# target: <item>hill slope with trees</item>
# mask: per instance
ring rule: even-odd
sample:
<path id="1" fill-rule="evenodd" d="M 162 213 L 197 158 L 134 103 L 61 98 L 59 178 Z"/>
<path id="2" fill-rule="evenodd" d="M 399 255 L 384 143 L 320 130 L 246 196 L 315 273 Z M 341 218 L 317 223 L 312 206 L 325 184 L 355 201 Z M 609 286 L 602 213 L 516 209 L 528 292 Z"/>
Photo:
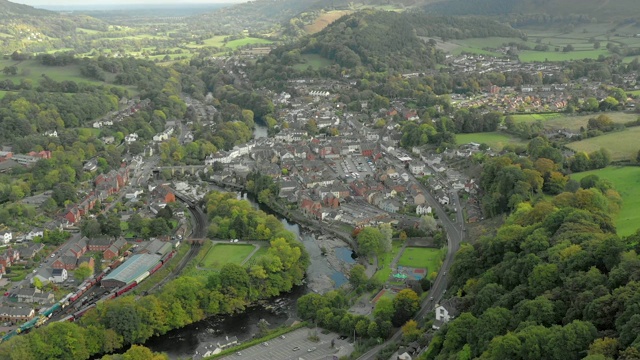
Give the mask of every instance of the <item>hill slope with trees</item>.
<path id="1" fill-rule="evenodd" d="M 601 21 L 610 20 L 618 20 L 636 17 L 640 14 L 640 3 L 633 0 L 613 0 L 604 2 L 596 0 L 476 0 L 472 1 L 466 0 L 447 0 L 426 5 L 425 9 L 429 12 L 445 15 L 495 15 L 518 14 L 548 14 L 553 17 L 560 18 L 575 17 L 581 15 Z"/>

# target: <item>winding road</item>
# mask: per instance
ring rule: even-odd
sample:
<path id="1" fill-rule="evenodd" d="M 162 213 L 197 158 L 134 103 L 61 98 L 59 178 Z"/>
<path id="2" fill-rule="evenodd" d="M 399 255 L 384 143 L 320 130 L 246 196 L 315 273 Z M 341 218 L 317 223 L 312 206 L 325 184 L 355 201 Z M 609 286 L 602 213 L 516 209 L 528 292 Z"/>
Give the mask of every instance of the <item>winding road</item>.
<path id="1" fill-rule="evenodd" d="M 428 295 L 421 304 L 421 308 L 414 317 L 416 320 L 421 321 L 429 312 L 433 310 L 446 291 L 447 285 L 447 280 L 446 275 L 450 268 L 453 262 L 455 254 L 460 247 L 460 244 L 465 236 L 464 221 L 457 194 L 453 193 L 452 199 L 458 206 L 458 210 L 455 223 L 451 220 L 440 204 L 422 184 L 415 179 L 414 175 L 409 174 L 420 186 L 429 204 L 436 212 L 441 223 L 447 234 L 448 244 L 448 249 L 446 257 L 434 283 Z M 377 346 L 371 349 L 357 359 L 359 360 L 375 360 L 378 353 L 387 346 L 399 340 L 402 336 L 402 332 L 399 328 L 395 334 L 384 343 Z M 397 162 L 395 166 L 401 166 Z"/>

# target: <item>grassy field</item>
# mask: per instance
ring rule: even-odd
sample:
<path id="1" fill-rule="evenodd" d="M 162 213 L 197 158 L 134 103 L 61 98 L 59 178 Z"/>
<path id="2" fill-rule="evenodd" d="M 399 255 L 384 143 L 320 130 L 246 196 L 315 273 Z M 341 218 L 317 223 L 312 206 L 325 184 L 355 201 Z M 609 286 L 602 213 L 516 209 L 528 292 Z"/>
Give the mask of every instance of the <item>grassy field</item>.
<path id="1" fill-rule="evenodd" d="M 456 55 L 464 52 L 487 55 L 500 56 L 504 55 L 490 51 L 501 47 L 505 44 L 512 43 L 522 44 L 531 49 L 538 45 L 544 45 L 548 47 L 548 51 L 522 50 L 518 55 L 521 62 L 551 61 L 563 61 L 581 59 L 596 59 L 602 55 L 607 56 L 613 55 L 606 48 L 609 43 L 617 46 L 640 47 L 640 38 L 635 36 L 638 32 L 637 28 L 631 25 L 616 26 L 611 24 L 601 23 L 577 25 L 572 31 L 568 32 L 560 26 L 550 27 L 531 27 L 523 29 L 527 35 L 527 40 L 516 38 L 506 38 L 494 37 L 453 40 L 437 45 L 444 50 Z M 570 44 L 575 50 L 563 53 L 563 48 Z M 601 44 L 599 49 L 595 49 L 593 41 L 597 41 Z M 631 61 L 632 57 L 630 57 L 624 61 Z M 616 31 L 611 31 L 614 26 Z"/>
<path id="2" fill-rule="evenodd" d="M 547 120 L 544 125 L 549 128 L 556 129 L 566 128 L 575 131 L 579 131 L 581 127 L 587 128 L 589 118 L 595 118 L 601 114 L 592 114 L 590 115 L 569 115 L 571 116 L 563 115 Z M 613 112 L 609 113 L 602 113 L 611 118 L 614 123 L 621 123 L 623 124 L 637 120 L 638 116 L 637 114 L 626 113 L 622 112 Z"/>
<path id="3" fill-rule="evenodd" d="M 378 266 L 379 270 L 374 274 L 373 278 L 374 278 L 382 282 L 386 282 L 391 274 L 391 270 L 390 265 L 393 260 L 402 246 L 402 243 L 398 241 L 394 241 L 392 244 L 392 251 L 383 255 L 383 256 L 378 257 Z"/>
<path id="4" fill-rule="evenodd" d="M 427 274 L 438 270 L 441 265 L 441 257 L 442 253 L 441 249 L 427 248 L 407 247 L 399 260 L 398 265 L 415 268 L 427 268 Z"/>
<path id="5" fill-rule="evenodd" d="M 301 56 L 307 61 L 303 64 L 297 64 L 293 67 L 298 70 L 306 70 L 310 66 L 315 69 L 318 69 L 332 65 L 332 61 L 320 55 L 314 54 L 305 54 Z"/>
<path id="6" fill-rule="evenodd" d="M 546 121 L 557 118 L 563 116 L 562 114 L 558 113 L 551 113 L 547 114 L 522 114 L 512 115 L 512 117 L 516 123 L 521 122 L 527 122 Z"/>
<path id="7" fill-rule="evenodd" d="M 623 204 L 620 212 L 614 216 L 615 224 L 619 235 L 626 236 L 635 232 L 640 226 L 640 167 L 608 167 L 608 168 L 580 173 L 574 174 L 570 177 L 579 180 L 588 175 L 595 174 L 601 178 L 611 181 L 623 199 Z"/>
<path id="8" fill-rule="evenodd" d="M 236 244 L 215 244 L 205 256 L 200 266 L 210 269 L 220 269 L 224 265 L 228 263 L 241 264 L 254 249 L 254 245 Z"/>
<path id="9" fill-rule="evenodd" d="M 236 40 L 229 41 L 231 42 L 226 43 L 225 47 L 232 49 L 235 49 L 241 46 L 243 46 L 251 44 L 271 44 L 274 42 L 272 41 L 260 38 L 248 37 L 245 38 Z"/>
<path id="10" fill-rule="evenodd" d="M 324 12 L 317 18 L 315 20 L 312 24 L 305 26 L 306 32 L 310 34 L 314 34 L 322 30 L 330 24 L 336 20 L 343 16 L 351 13 L 353 11 L 345 10 L 337 10 L 333 11 Z"/>
<path id="11" fill-rule="evenodd" d="M 458 145 L 466 144 L 472 142 L 478 143 L 482 144 L 482 143 L 486 144 L 493 149 L 501 150 L 504 146 L 509 144 L 522 145 L 526 144 L 527 142 L 523 140 L 505 133 L 497 132 L 491 132 L 487 133 L 478 133 L 460 134 L 456 134 L 456 141 Z"/>
<path id="12" fill-rule="evenodd" d="M 520 61 L 525 62 L 563 61 L 589 59 L 597 59 L 600 55 L 609 56 L 611 55 L 608 50 L 604 49 L 579 50 L 569 52 L 555 51 L 524 51 L 520 52 L 519 57 Z"/>
<path id="13" fill-rule="evenodd" d="M 637 141 L 640 137 L 640 127 L 632 127 L 620 132 L 615 132 L 567 144 L 567 147 L 575 151 L 590 152 L 604 148 L 610 151 L 612 160 L 634 160 L 640 147 Z"/>
<path id="14" fill-rule="evenodd" d="M 20 62 L 17 62 L 9 60 L 0 60 L 0 67 L 4 68 L 6 66 L 15 65 L 18 69 L 18 74 L 14 76 L 8 76 L 0 73 L 0 80 L 4 80 L 9 79 L 17 83 L 24 79 L 28 79 L 36 83 L 40 81 L 42 74 L 46 74 L 50 78 L 56 81 L 63 81 L 67 80 L 71 81 L 96 84 L 102 84 L 102 82 L 85 78 L 80 73 L 79 66 L 75 65 L 56 67 L 45 66 L 34 60 L 28 60 Z"/>

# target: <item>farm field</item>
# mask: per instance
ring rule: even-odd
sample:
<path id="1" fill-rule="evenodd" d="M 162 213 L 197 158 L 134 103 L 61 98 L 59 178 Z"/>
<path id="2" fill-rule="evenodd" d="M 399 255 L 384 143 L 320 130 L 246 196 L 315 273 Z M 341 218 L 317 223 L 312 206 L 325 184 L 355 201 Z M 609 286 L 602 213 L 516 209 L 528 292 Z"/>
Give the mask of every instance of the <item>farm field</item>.
<path id="1" fill-rule="evenodd" d="M 532 50 L 537 45 L 548 45 L 548 51 L 522 50 L 518 55 L 521 62 L 551 61 L 562 61 L 582 59 L 597 59 L 600 55 L 609 56 L 613 54 L 606 48 L 609 43 L 619 46 L 640 47 L 640 38 L 636 37 L 637 29 L 630 25 L 616 27 L 615 33 L 611 33 L 612 24 L 599 23 L 585 25 L 578 25 L 570 32 L 562 32 L 559 26 L 550 28 L 533 27 L 524 29 L 527 36 L 527 41 L 517 38 L 505 38 L 495 37 L 452 40 L 444 43 L 439 43 L 438 47 L 455 55 L 459 55 L 464 52 L 502 57 L 503 54 L 492 52 L 491 49 L 495 49 L 509 43 L 523 44 Z M 564 52 L 563 48 L 570 44 L 575 50 Z M 595 49 L 592 40 L 600 42 L 600 48 Z M 631 61 L 634 57 L 627 57 L 624 61 Z"/>
<path id="2" fill-rule="evenodd" d="M 301 70 L 301 71 L 305 70 L 310 66 L 315 69 L 317 69 L 329 66 L 332 64 L 332 61 L 320 55 L 314 54 L 305 54 L 301 56 L 306 60 L 306 63 L 301 64 L 297 64 L 293 66 L 296 70 Z"/>
<path id="3" fill-rule="evenodd" d="M 605 115 L 612 119 L 613 123 L 619 123 L 623 124 L 637 120 L 638 116 L 637 114 L 626 113 L 622 112 L 613 112 L 609 113 L 601 113 L 586 115 L 561 115 L 556 117 L 550 118 L 544 123 L 545 127 L 553 129 L 560 129 L 564 128 L 575 131 L 579 131 L 581 127 L 587 128 L 589 118 L 594 118 L 600 115 Z"/>
<path id="4" fill-rule="evenodd" d="M 238 244 L 215 244 L 207 253 L 202 261 L 201 266 L 208 269 L 221 269 L 223 265 L 230 263 L 241 264 L 254 249 L 254 245 Z"/>
<path id="5" fill-rule="evenodd" d="M 482 143 L 486 144 L 493 149 L 501 150 L 505 146 L 509 144 L 520 145 L 525 145 L 527 142 L 523 140 L 505 133 L 497 132 L 491 132 L 487 133 L 478 133 L 460 134 L 456 134 L 456 141 L 458 145 L 466 144 L 472 142 L 478 143 L 482 144 Z"/>
<path id="6" fill-rule="evenodd" d="M 588 153 L 604 148 L 610 151 L 612 160 L 616 161 L 623 160 L 631 160 L 635 158 L 640 147 L 638 143 L 638 138 L 640 138 L 640 127 L 632 127 L 620 132 L 615 132 L 567 144 L 567 147 L 575 151 L 580 151 Z"/>
<path id="7" fill-rule="evenodd" d="M 427 268 L 427 274 L 438 270 L 441 265 L 441 260 L 442 250 L 440 249 L 429 248 L 407 247 L 398 261 L 398 265 L 415 268 Z"/>
<path id="8" fill-rule="evenodd" d="M 520 51 L 519 58 L 521 62 L 533 62 L 556 61 L 563 61 L 587 59 L 596 59 L 600 56 L 610 56 L 611 54 L 607 49 L 600 49 L 596 50 L 592 48 L 591 50 L 578 50 L 569 52 L 555 51 Z"/>
<path id="9" fill-rule="evenodd" d="M 623 200 L 621 211 L 613 216 L 618 234 L 622 236 L 627 236 L 635 232 L 640 226 L 640 167 L 608 167 L 608 168 L 579 173 L 571 175 L 572 179 L 579 180 L 589 175 L 594 174 L 603 179 L 606 179 L 612 182 Z"/>
<path id="10" fill-rule="evenodd" d="M 522 122 L 530 122 L 543 121 L 543 122 L 563 116 L 563 114 L 557 113 L 549 113 L 545 114 L 521 114 L 511 115 L 515 123 Z"/>
<path id="11" fill-rule="evenodd" d="M 322 30 L 330 24 L 336 20 L 343 16 L 351 13 L 353 11 L 345 10 L 337 10 L 333 11 L 324 12 L 317 18 L 315 20 L 312 24 L 305 26 L 305 29 L 308 34 L 314 34 Z"/>
<path id="12" fill-rule="evenodd" d="M 247 37 L 242 39 L 233 40 L 229 42 L 225 45 L 226 48 L 235 49 L 241 46 L 243 46 L 251 44 L 271 44 L 274 42 L 272 41 L 260 38 Z"/>
<path id="13" fill-rule="evenodd" d="M 34 60 L 26 60 L 21 62 L 17 62 L 9 60 L 0 60 L 0 66 L 2 67 L 14 65 L 18 68 L 18 75 L 8 76 L 0 73 L 0 80 L 11 79 L 14 83 L 18 83 L 23 79 L 27 79 L 39 84 L 42 74 L 46 74 L 50 79 L 57 81 L 63 81 L 67 80 L 71 81 L 95 84 L 103 84 L 102 82 L 86 78 L 81 75 L 80 72 L 79 66 L 75 65 L 56 67 L 44 66 Z"/>

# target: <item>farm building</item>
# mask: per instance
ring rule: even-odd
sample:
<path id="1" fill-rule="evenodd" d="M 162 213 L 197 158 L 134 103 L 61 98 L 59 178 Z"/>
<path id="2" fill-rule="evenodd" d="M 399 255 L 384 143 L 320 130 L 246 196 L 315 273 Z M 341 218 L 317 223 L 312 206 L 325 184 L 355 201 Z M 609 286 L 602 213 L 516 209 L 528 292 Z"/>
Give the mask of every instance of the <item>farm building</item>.
<path id="1" fill-rule="evenodd" d="M 119 266 L 105 277 L 101 282 L 101 285 L 106 288 L 116 288 L 124 286 L 131 283 L 141 277 L 160 261 L 161 257 L 160 255 L 150 254 L 138 254 L 132 256 L 125 262 Z"/>

